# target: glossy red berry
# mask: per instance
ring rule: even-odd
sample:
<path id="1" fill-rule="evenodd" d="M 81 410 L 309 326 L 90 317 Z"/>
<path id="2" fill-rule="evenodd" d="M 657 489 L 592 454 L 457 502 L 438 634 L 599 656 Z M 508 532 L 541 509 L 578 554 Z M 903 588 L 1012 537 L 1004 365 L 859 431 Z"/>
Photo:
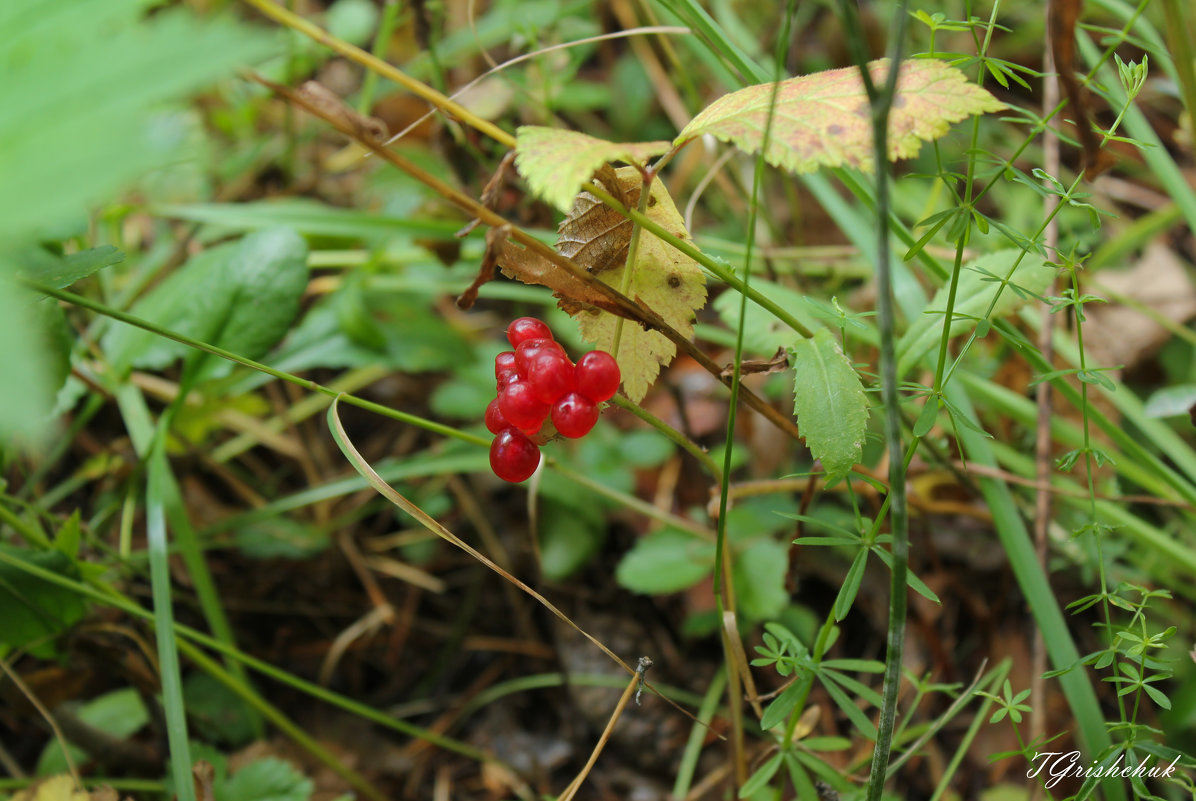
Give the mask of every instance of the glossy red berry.
<path id="1" fill-rule="evenodd" d="M 538 319 L 527 317 L 522 317 L 513 321 L 507 328 L 507 337 L 512 346 L 517 348 L 519 344 L 525 341 L 540 339 L 553 340 L 553 335 L 547 325 Z"/>
<path id="2" fill-rule="evenodd" d="M 563 436 L 570 438 L 580 438 L 590 431 L 598 420 L 599 412 L 596 404 L 585 396 L 577 392 L 571 392 L 560 398 L 552 407 L 551 418 L 554 425 Z"/>
<path id="3" fill-rule="evenodd" d="M 575 380 L 577 391 L 595 403 L 609 400 L 616 392 L 621 380 L 621 376 L 617 361 L 608 353 L 596 350 L 586 354 L 579 359 L 575 371 Z"/>
<path id="4" fill-rule="evenodd" d="M 495 375 L 496 379 L 501 377 L 504 372 L 511 371 L 515 371 L 515 355 L 514 351 L 505 351 L 498 354 L 495 358 Z"/>
<path id="5" fill-rule="evenodd" d="M 515 367 L 519 375 L 524 378 L 528 377 L 531 362 L 542 353 L 549 352 L 556 352 L 564 357 L 564 352 L 558 343 L 549 339 L 535 339 L 522 342 L 516 347 L 514 361 Z"/>
<path id="6" fill-rule="evenodd" d="M 498 398 L 491 400 L 486 409 L 485 416 L 485 424 L 487 429 L 493 434 L 497 434 L 512 425 L 505 417 L 499 407 L 499 403 Z"/>
<path id="7" fill-rule="evenodd" d="M 517 380 L 523 380 L 514 369 L 502 371 L 496 378 L 496 388 L 500 394 L 510 382 Z"/>
<path id="8" fill-rule="evenodd" d="M 538 431 L 550 410 L 550 405 L 539 400 L 529 382 L 525 380 L 511 380 L 498 396 L 498 406 L 503 415 L 511 425 L 529 434 Z"/>
<path id="9" fill-rule="evenodd" d="M 529 364 L 527 378 L 538 398 L 546 403 L 552 404 L 564 395 L 574 389 L 574 365 L 566 356 L 551 350 L 543 350 Z"/>
<path id="10" fill-rule="evenodd" d="M 497 477 L 509 482 L 516 483 L 524 481 L 534 473 L 540 462 L 540 450 L 524 435 L 512 427 L 499 432 L 492 442 L 489 454 L 491 468 Z"/>

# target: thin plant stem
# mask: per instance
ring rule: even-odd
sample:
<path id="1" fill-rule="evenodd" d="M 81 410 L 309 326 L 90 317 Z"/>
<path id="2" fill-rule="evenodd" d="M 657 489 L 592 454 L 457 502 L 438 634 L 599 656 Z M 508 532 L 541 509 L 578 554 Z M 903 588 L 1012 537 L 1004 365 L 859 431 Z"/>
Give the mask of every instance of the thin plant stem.
<path id="1" fill-rule="evenodd" d="M 394 31 L 401 6 L 399 0 L 385 0 L 380 21 L 371 48 L 371 55 L 384 62 L 387 45 Z M 372 106 L 379 75 L 377 71 L 370 69 L 366 69 L 358 101 L 358 112 L 364 115 L 368 114 Z"/>
<path id="2" fill-rule="evenodd" d="M 682 433 L 637 404 L 620 395 L 615 395 L 610 402 L 614 405 L 629 412 L 660 432 L 670 440 L 690 454 L 707 470 L 717 483 L 722 483 L 723 472 L 711 456 L 700 446 Z"/>
<path id="3" fill-rule="evenodd" d="M 888 500 L 891 508 L 889 518 L 892 535 L 892 557 L 889 621 L 881 708 L 866 797 L 870 801 L 880 801 L 886 777 L 896 715 L 896 705 L 901 676 L 907 603 L 908 523 L 905 493 L 905 479 L 895 344 L 895 320 L 888 225 L 877 225 L 877 320 L 880 337 L 881 390 L 886 448 L 890 464 Z M 895 10 L 888 70 L 883 87 L 875 86 L 868 71 L 857 11 L 852 3 L 841 0 L 842 15 L 871 104 L 878 220 L 885 221 L 889 218 L 888 155 L 888 120 L 894 98 L 908 15 L 908 0 L 902 0 Z"/>
<path id="4" fill-rule="evenodd" d="M 626 297 L 630 291 L 632 274 L 636 267 L 638 260 L 642 228 L 639 224 L 633 221 L 628 251 L 620 286 L 620 293 Z M 655 170 L 645 169 L 642 172 L 642 180 L 637 209 L 641 215 L 645 215 L 648 207 L 648 201 L 655 176 Z M 620 316 L 616 318 L 611 350 L 611 355 L 618 361 L 625 318 Z"/>

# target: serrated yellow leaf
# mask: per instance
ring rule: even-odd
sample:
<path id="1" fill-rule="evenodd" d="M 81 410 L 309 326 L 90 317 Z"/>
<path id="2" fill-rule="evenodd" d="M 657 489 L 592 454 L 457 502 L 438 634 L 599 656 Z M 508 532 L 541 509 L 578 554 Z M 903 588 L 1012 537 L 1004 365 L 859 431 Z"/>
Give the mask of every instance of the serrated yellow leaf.
<path id="1" fill-rule="evenodd" d="M 781 81 L 776 92 L 774 121 L 765 158 L 770 164 L 797 173 L 810 172 L 823 167 L 851 166 L 866 171 L 874 169 L 871 110 L 858 67 L 852 67 L 821 72 Z M 975 114 L 1001 110 L 1006 106 L 947 62 L 930 59 L 913 59 L 902 62 L 889 123 L 888 156 L 891 161 L 916 155 L 923 142 L 946 135 L 950 124 Z M 775 87 L 773 83 L 752 86 L 721 97 L 696 116 L 675 140 L 675 145 L 708 134 L 750 153 L 760 152 Z M 867 64 L 874 84 L 882 85 L 888 73 L 889 59 L 880 59 Z"/>
<path id="2" fill-rule="evenodd" d="M 652 310 L 683 335 L 692 336 L 695 312 L 706 303 L 705 277 L 696 262 L 647 231 L 642 230 L 628 293 L 629 297 Z M 624 392 L 633 403 L 641 400 L 657 377 L 661 368 L 672 360 L 676 351 L 675 344 L 659 332 L 646 330 L 632 322 L 624 321 L 618 354 L 612 351 L 617 318 L 610 313 L 583 306 L 566 309 L 574 315 L 583 338 L 615 356 L 621 370 Z M 580 259 L 573 254 L 598 241 L 612 243 L 615 248 L 626 248 L 626 238 L 610 234 L 617 225 L 631 224 L 612 210 L 601 210 L 618 218 L 596 219 L 597 200 L 586 192 L 578 196 L 571 212 L 561 226 L 560 250 L 580 262 L 605 265 L 600 272 L 591 268 L 597 279 L 615 288 L 621 288 L 626 264 L 610 265 L 604 253 L 588 252 Z M 657 178 L 652 184 L 646 215 L 679 238 L 688 241 L 690 237 L 671 197 L 661 181 Z M 626 197 L 638 201 L 642 181 L 636 168 L 626 167 L 615 171 Z"/>
<path id="3" fill-rule="evenodd" d="M 516 166 L 535 195 L 567 213 L 581 188 L 604 163 L 620 161 L 642 165 L 652 158 L 670 150 L 671 144 L 666 141 L 634 143 L 613 143 L 578 132 L 537 126 L 521 126 L 516 133 Z"/>
<path id="4" fill-rule="evenodd" d="M 22 791 L 13 796 L 12 801 L 89 801 L 90 797 L 86 791 L 78 790 L 75 785 L 74 780 L 68 775 L 59 775 L 48 778 L 33 787 Z"/>

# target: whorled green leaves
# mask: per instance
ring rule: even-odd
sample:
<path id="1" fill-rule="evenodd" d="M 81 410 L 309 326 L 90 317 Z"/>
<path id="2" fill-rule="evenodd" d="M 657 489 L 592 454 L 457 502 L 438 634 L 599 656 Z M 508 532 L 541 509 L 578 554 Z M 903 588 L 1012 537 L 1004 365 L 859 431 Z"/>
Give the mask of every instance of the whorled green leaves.
<path id="1" fill-rule="evenodd" d="M 829 481 L 842 477 L 860 460 L 868 417 L 868 405 L 862 384 L 856 371 L 828 329 L 820 329 L 813 338 L 801 340 L 792 350 L 795 373 L 795 411 L 799 427 L 812 454 L 821 461 Z"/>

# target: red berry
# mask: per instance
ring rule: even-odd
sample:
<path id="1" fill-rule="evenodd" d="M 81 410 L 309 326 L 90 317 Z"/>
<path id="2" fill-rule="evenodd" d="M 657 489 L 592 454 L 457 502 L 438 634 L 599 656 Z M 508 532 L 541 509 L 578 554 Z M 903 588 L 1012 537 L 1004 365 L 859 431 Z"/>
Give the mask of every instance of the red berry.
<path id="1" fill-rule="evenodd" d="M 552 408 L 551 418 L 559 433 L 568 438 L 580 438 L 589 432 L 598 420 L 599 414 L 597 405 L 587 397 L 577 392 L 572 392 L 565 395 L 556 402 Z"/>
<path id="2" fill-rule="evenodd" d="M 505 351 L 498 354 L 495 358 L 495 377 L 500 379 L 503 372 L 515 370 L 515 356 L 514 351 Z"/>
<path id="3" fill-rule="evenodd" d="M 522 317 L 513 321 L 507 328 L 507 337 L 513 348 L 527 340 L 542 339 L 553 340 L 553 335 L 547 325 L 538 319 L 527 317 Z"/>
<path id="4" fill-rule="evenodd" d="M 536 445 L 520 432 L 511 427 L 500 432 L 492 442 L 489 454 L 491 467 L 496 476 L 508 482 L 515 483 L 524 481 L 534 473 L 540 462 L 540 452 Z"/>
<path id="5" fill-rule="evenodd" d="M 485 416 L 485 424 L 487 428 L 491 433 L 496 434 L 507 428 L 511 427 L 511 423 L 506 419 L 499 407 L 498 398 L 491 400 L 486 409 Z"/>
<path id="6" fill-rule="evenodd" d="M 532 361 L 542 353 L 555 351 L 563 356 L 564 352 L 560 345 L 550 339 L 535 339 L 522 342 L 516 347 L 514 361 L 516 370 L 520 376 L 526 378 Z"/>
<path id="7" fill-rule="evenodd" d="M 527 433 L 537 432 L 550 411 L 550 405 L 539 400 L 529 382 L 525 380 L 512 380 L 502 391 L 498 398 L 499 409 L 511 425 Z"/>
<path id="8" fill-rule="evenodd" d="M 523 380 L 514 369 L 509 370 L 505 370 L 498 374 L 496 381 L 496 386 L 499 393 L 503 391 L 510 382 L 517 380 Z"/>
<path id="9" fill-rule="evenodd" d="M 555 402 L 564 395 L 574 389 L 574 366 L 566 356 L 550 350 L 543 350 L 531 362 L 528 368 L 527 379 L 539 399 L 550 404 Z"/>
<path id="10" fill-rule="evenodd" d="M 596 350 L 586 354 L 579 359 L 575 372 L 575 379 L 577 391 L 596 403 L 608 400 L 616 393 L 621 380 L 621 376 L 617 361 L 608 353 Z"/>

